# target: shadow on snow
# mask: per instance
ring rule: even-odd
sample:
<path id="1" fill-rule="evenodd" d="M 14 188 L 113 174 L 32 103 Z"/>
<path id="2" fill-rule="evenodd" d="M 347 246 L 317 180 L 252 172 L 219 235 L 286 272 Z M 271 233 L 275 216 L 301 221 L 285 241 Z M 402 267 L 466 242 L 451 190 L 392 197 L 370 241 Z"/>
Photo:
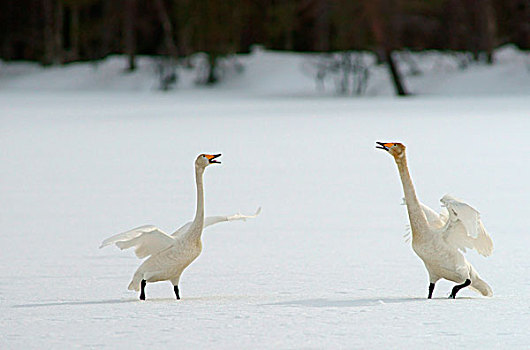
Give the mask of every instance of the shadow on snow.
<path id="1" fill-rule="evenodd" d="M 25 304 L 13 305 L 14 308 L 28 308 L 38 307 L 61 306 L 66 306 L 87 305 L 110 304 L 117 304 L 137 302 L 140 301 L 137 299 L 112 299 L 108 300 L 86 301 L 69 301 L 59 302 L 43 303 Z"/>
<path id="2" fill-rule="evenodd" d="M 318 307 L 358 307 L 391 304 L 398 304 L 412 302 L 429 302 L 441 300 L 455 300 L 446 298 L 434 298 L 430 300 L 423 297 L 415 297 L 403 298 L 399 297 L 393 298 L 384 297 L 384 298 L 378 297 L 373 298 L 357 299 L 329 299 L 321 298 L 297 300 L 278 302 L 277 303 L 263 304 L 269 306 L 295 306 Z M 458 299 L 472 299 L 474 298 L 463 297 Z"/>
<path id="3" fill-rule="evenodd" d="M 272 303 L 256 304 L 260 306 L 292 306 L 319 307 L 327 308 L 328 307 L 358 307 L 391 304 L 398 304 L 412 302 L 431 302 L 443 300 L 454 300 L 442 297 L 429 300 L 427 298 L 419 297 L 411 297 L 407 298 L 399 297 L 373 297 L 375 298 L 355 299 L 332 299 L 320 298 L 296 300 L 284 301 Z M 149 299 L 145 301 L 141 301 L 137 299 L 116 299 L 100 300 L 78 301 L 69 301 L 42 303 L 12 305 L 13 308 L 32 308 L 58 306 L 72 306 L 95 305 L 125 304 L 130 303 L 165 303 L 169 302 L 174 303 L 183 303 L 186 301 L 222 301 L 242 299 L 247 299 L 234 296 L 225 296 L 223 297 L 194 297 L 188 298 L 178 301 L 173 298 L 158 298 Z M 455 299 L 474 299 L 469 297 L 462 297 Z"/>
<path id="4" fill-rule="evenodd" d="M 35 308 L 40 307 L 63 306 L 72 306 L 117 304 L 138 303 L 184 303 L 187 301 L 226 301 L 249 298 L 248 297 L 232 296 L 217 296 L 213 297 L 203 296 L 201 297 L 190 297 L 182 299 L 179 301 L 174 298 L 147 298 L 147 300 L 143 301 L 136 298 L 126 299 L 91 300 L 85 301 L 64 301 L 44 303 L 23 304 L 13 305 L 12 308 Z"/>

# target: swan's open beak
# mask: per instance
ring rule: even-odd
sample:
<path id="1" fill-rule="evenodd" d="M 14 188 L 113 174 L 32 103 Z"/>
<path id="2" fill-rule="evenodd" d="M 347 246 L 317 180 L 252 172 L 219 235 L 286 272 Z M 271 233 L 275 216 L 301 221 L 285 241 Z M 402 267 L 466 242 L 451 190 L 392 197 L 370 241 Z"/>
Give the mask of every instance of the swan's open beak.
<path id="1" fill-rule="evenodd" d="M 389 143 L 375 142 L 379 145 L 375 148 L 386 150 L 384 151 L 389 151 L 389 148 L 393 146 L 395 144 L 393 143 Z"/>
<path id="2" fill-rule="evenodd" d="M 210 164 L 215 163 L 219 164 L 222 163 L 216 160 L 215 159 L 221 156 L 221 154 L 217 154 L 215 155 L 206 155 L 204 156 L 208 159 Z"/>

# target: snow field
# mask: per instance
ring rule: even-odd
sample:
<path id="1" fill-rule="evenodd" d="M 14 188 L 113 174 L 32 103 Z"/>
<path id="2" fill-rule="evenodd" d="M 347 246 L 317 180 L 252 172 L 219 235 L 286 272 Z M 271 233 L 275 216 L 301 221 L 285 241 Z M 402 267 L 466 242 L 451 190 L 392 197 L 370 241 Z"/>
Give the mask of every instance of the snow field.
<path id="1" fill-rule="evenodd" d="M 530 129 L 528 96 L 388 99 L 261 97 L 214 91 L 182 91 L 178 94 L 4 91 L 0 96 L 0 187 L 2 227 L 0 265 L 0 348 L 121 348 L 319 348 L 525 348 L 530 340 L 526 330 L 530 314 L 528 245 L 529 169 L 526 143 Z M 479 209 L 496 246 L 493 255 L 486 259 L 473 252 L 466 255 L 494 291 L 494 298 L 484 298 L 464 288 L 456 300 L 446 300 L 453 283 L 439 281 L 431 301 L 426 300 L 428 281 L 425 269 L 403 238 L 407 222 L 397 170 L 389 154 L 375 149 L 375 141 L 401 141 L 408 146 L 409 165 L 420 199 L 434 209 L 445 192 L 460 197 Z M 254 220 L 221 224 L 203 232 L 204 253 L 184 273 L 180 284 L 182 301 L 174 301 L 170 283 L 148 284 L 145 303 L 126 288 L 139 262 L 132 253 L 110 247 L 98 251 L 99 242 L 111 235 L 142 224 L 154 224 L 169 232 L 192 218 L 195 207 L 193 161 L 199 152 L 223 152 L 222 165 L 209 167 L 205 172 L 206 215 L 252 213 L 260 205 L 264 212 Z"/>

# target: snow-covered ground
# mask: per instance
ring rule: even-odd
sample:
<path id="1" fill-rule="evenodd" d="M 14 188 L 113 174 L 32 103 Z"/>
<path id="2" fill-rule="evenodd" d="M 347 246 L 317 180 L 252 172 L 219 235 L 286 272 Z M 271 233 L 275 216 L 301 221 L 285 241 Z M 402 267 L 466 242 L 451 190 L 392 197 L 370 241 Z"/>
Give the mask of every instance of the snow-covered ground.
<path id="1" fill-rule="evenodd" d="M 527 141 L 530 130 L 530 99 L 522 97 L 377 99 L 325 98 L 258 98 L 223 95 L 213 92 L 175 94 L 35 93 L 4 92 L 0 97 L 0 192 L 1 200 L 0 271 L 0 348 L 70 348 L 74 347 L 137 348 L 153 347 L 216 348 L 525 348 L 529 342 L 530 300 L 528 213 L 530 188 Z M 482 211 L 484 221 L 495 242 L 495 254 L 486 260 L 473 252 L 467 255 L 496 294 L 491 298 L 484 298 L 464 289 L 457 300 L 446 300 L 452 283 L 438 282 L 434 300 L 425 300 L 428 283 L 425 268 L 402 237 L 407 222 L 396 167 L 389 155 L 374 148 L 375 140 L 400 140 L 408 145 L 411 171 L 420 197 L 427 205 L 438 208 L 438 199 L 447 191 L 468 201 Z M 149 222 L 169 231 L 192 218 L 194 211 L 193 159 L 199 152 L 223 152 L 222 165 L 209 167 L 205 175 L 207 215 L 253 212 L 258 206 L 264 207 L 261 216 L 251 221 L 220 224 L 205 231 L 203 255 L 186 270 L 181 281 L 182 301 L 174 301 L 170 283 L 148 284 L 146 303 L 125 288 L 139 262 L 130 251 L 122 252 L 114 247 L 98 250 L 99 243 L 110 235 Z"/>
<path id="2" fill-rule="evenodd" d="M 396 57 L 407 88 L 412 94 L 460 97 L 482 95 L 528 96 L 530 92 L 530 54 L 508 45 L 495 51 L 495 64 L 491 66 L 484 64 L 469 64 L 465 70 L 458 67 L 465 60 L 462 54 L 441 53 L 436 51 L 419 53 L 396 53 Z M 343 75 L 343 71 L 327 72 L 321 83 L 317 83 L 317 65 L 323 63 L 321 55 L 269 51 L 256 47 L 251 54 L 242 54 L 222 61 L 222 78 L 215 90 L 253 96 L 284 97 L 307 97 L 336 95 L 338 85 Z M 125 72 L 126 60 L 123 56 L 112 56 L 104 60 L 90 63 L 84 62 L 49 68 L 44 68 L 34 63 L 0 63 L 0 92 L 6 90 L 37 91 L 156 91 L 160 85 L 157 70 L 158 58 L 138 57 L 138 69 L 132 73 Z M 365 53 L 362 59 L 369 71 L 365 96 L 393 96 L 394 92 L 386 66 L 375 66 L 373 55 Z M 178 82 L 171 94 L 197 90 L 196 81 L 201 74 L 201 55 L 192 58 L 195 69 L 178 68 Z"/>
<path id="3" fill-rule="evenodd" d="M 235 81 L 225 83 L 226 89 L 181 89 L 167 94 L 136 92 L 124 89 L 75 88 L 74 84 L 50 88 L 55 83 L 65 82 L 68 74 L 38 70 L 30 74 L 25 70 L 0 81 L 0 221 L 3 231 L 0 235 L 0 349 L 141 348 L 209 348 L 232 349 L 338 348 L 523 349 L 530 343 L 530 274 L 528 212 L 530 205 L 530 169 L 527 144 L 530 133 L 530 89 L 508 94 L 467 97 L 427 96 L 399 99 L 391 98 L 309 97 L 292 85 L 284 97 L 259 90 L 259 83 L 244 93 Z M 484 298 L 464 288 L 455 301 L 446 299 L 453 284 L 446 281 L 437 282 L 433 300 L 426 300 L 428 282 L 426 270 L 403 237 L 407 221 L 397 169 L 389 154 L 375 149 L 375 141 L 402 141 L 408 146 L 409 164 L 420 200 L 437 209 L 439 197 L 448 192 L 478 207 L 496 246 L 493 255 L 486 259 L 471 251 L 467 256 L 494 291 L 494 298 Z M 193 218 L 195 206 L 193 160 L 200 152 L 222 152 L 222 164 L 209 167 L 205 172 L 206 215 L 252 213 L 260 205 L 263 213 L 253 220 L 220 224 L 203 232 L 204 253 L 184 273 L 180 283 L 182 300 L 175 301 L 169 282 L 147 285 L 147 301 L 141 302 L 126 288 L 139 262 L 132 252 L 109 247 L 99 251 L 99 243 L 108 236 L 144 224 L 154 224 L 169 232 Z M 82 81 L 82 74 L 74 69 L 70 81 Z M 290 81 L 301 81 L 295 76 L 284 76 L 286 90 Z"/>

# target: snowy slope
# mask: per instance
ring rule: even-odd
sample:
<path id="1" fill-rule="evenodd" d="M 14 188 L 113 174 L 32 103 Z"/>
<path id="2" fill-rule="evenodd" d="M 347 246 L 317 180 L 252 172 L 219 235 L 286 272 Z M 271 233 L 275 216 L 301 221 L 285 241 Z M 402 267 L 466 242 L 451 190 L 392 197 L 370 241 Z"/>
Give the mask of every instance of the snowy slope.
<path id="1" fill-rule="evenodd" d="M 0 264 L 0 349 L 141 348 L 218 348 L 222 349 L 321 348 L 411 348 L 525 349 L 530 341 L 527 327 L 530 314 L 529 242 L 528 223 L 530 165 L 525 143 L 530 131 L 530 100 L 526 97 L 371 99 L 333 98 L 263 98 L 213 90 L 160 94 L 93 92 L 31 92 L 8 89 L 0 93 L 0 219 L 2 224 Z M 426 300 L 428 281 L 423 265 L 402 237 L 407 223 L 397 171 L 390 156 L 374 148 L 376 140 L 402 141 L 408 145 L 410 167 L 420 198 L 434 209 L 445 192 L 461 197 L 479 209 L 496 246 L 493 255 L 486 259 L 473 252 L 468 257 L 494 291 L 494 298 L 485 298 L 464 289 L 456 300 L 445 299 L 453 284 L 439 281 L 432 300 Z M 114 247 L 98 250 L 99 242 L 111 235 L 149 222 L 169 231 L 192 218 L 194 211 L 193 159 L 199 152 L 222 152 L 222 165 L 209 167 L 205 173 L 206 215 L 252 212 L 261 204 L 263 213 L 252 221 L 220 224 L 203 233 L 204 253 L 185 271 L 180 283 L 182 300 L 176 302 L 169 283 L 148 284 L 146 303 L 126 288 L 139 262 L 132 252 L 122 252 Z"/>
<path id="2" fill-rule="evenodd" d="M 459 69 L 459 60 L 455 54 L 432 52 L 405 54 L 395 54 L 405 78 L 405 84 L 411 93 L 418 95 L 457 96 L 530 95 L 530 53 L 517 50 L 512 46 L 506 46 L 495 51 L 495 65 L 472 64 L 466 69 Z M 176 89 L 169 94 L 178 94 L 184 91 L 216 90 L 220 93 L 229 91 L 252 96 L 328 96 L 337 94 L 335 86 L 343 73 L 329 73 L 324 80 L 324 89 L 317 88 L 315 63 L 319 61 L 316 54 L 306 54 L 269 51 L 256 47 L 251 54 L 232 57 L 229 62 L 238 62 L 242 68 L 242 72 L 236 72 L 232 63 L 224 64 L 225 68 L 222 82 L 214 87 L 203 88 L 194 84 L 200 71 L 200 55 L 191 60 L 196 64 L 195 69 L 180 68 L 178 72 L 179 80 Z M 35 64 L 23 63 L 0 63 L 0 91 L 10 90 L 65 91 L 113 91 L 117 92 L 142 91 L 157 91 L 159 84 L 156 69 L 157 58 L 139 57 L 138 68 L 134 73 L 125 72 L 126 58 L 122 56 L 112 56 L 102 61 L 90 63 L 75 63 L 57 67 L 43 68 Z M 370 65 L 370 71 L 366 96 L 393 96 L 394 92 L 386 67 L 373 65 L 374 57 L 364 53 L 365 62 Z M 419 75 L 411 75 L 411 61 L 423 73 Z"/>

